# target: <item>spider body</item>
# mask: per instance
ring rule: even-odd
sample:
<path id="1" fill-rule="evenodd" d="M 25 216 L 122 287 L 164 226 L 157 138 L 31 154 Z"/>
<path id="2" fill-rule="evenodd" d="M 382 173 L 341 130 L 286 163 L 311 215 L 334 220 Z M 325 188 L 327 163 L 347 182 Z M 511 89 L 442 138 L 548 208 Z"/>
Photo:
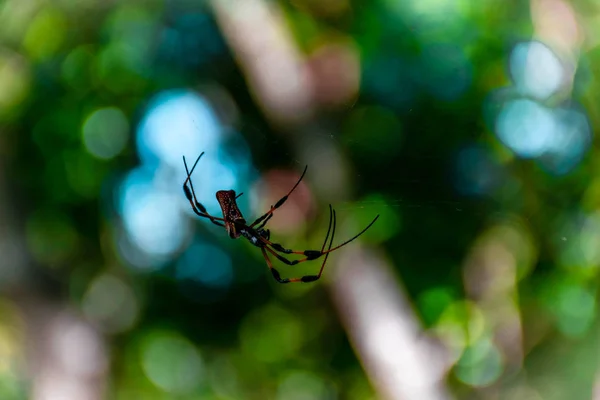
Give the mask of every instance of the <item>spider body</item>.
<path id="1" fill-rule="evenodd" d="M 232 190 L 221 190 L 216 192 L 216 197 L 222 211 L 225 227 L 231 239 L 237 239 L 246 232 L 243 228 L 247 223 L 238 207 L 236 201 L 236 193 Z"/>
<path id="2" fill-rule="evenodd" d="M 330 253 L 353 241 L 369 229 L 379 217 L 378 214 L 371 223 L 360 232 L 350 239 L 332 248 L 337 223 L 335 210 L 329 205 L 330 220 L 328 230 L 324 241 L 321 250 L 309 250 L 299 251 L 288 249 L 281 245 L 270 240 L 270 231 L 264 228 L 271 218 L 275 210 L 282 206 L 299 184 L 305 175 L 307 166 L 299 179 L 289 192 L 279 200 L 264 214 L 255 220 L 252 224 L 248 225 L 237 205 L 236 201 L 243 193 L 237 194 L 232 190 L 217 190 L 216 197 L 222 210 L 223 218 L 211 216 L 202 204 L 197 201 L 191 179 L 191 175 L 201 157 L 205 153 L 201 153 L 190 171 L 183 156 L 183 160 L 187 175 L 182 188 L 194 212 L 199 216 L 208 219 L 214 224 L 225 228 L 230 238 L 235 239 L 242 237 L 246 238 L 253 245 L 261 249 L 262 254 L 275 280 L 280 283 L 301 282 L 312 282 L 318 280 L 321 276 Z M 292 266 L 303 262 L 315 260 L 324 256 L 323 262 L 317 275 L 308 275 L 296 278 L 281 278 L 280 274 L 273 266 L 269 254 L 286 264 Z M 281 255 L 301 255 L 305 258 L 291 260 Z M 329 240 L 328 249 L 325 249 Z"/>

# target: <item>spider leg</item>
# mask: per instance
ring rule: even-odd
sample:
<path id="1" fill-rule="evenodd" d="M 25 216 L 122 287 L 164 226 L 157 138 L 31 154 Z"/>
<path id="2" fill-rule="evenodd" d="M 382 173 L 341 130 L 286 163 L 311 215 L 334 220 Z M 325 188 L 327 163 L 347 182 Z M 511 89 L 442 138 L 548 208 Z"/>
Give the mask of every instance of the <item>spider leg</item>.
<path id="1" fill-rule="evenodd" d="M 274 268 L 270 259 L 264 247 L 261 248 L 262 254 L 275 280 L 280 283 L 288 283 L 291 281 L 288 279 L 282 279 L 278 271 Z"/>
<path id="2" fill-rule="evenodd" d="M 258 218 L 251 224 L 248 226 L 252 227 L 264 221 L 264 222 L 261 226 L 261 228 L 265 226 L 266 222 L 270 219 L 274 211 L 283 205 L 288 198 L 291 194 L 296 188 L 299 184 L 303 178 L 307 170 L 307 166 L 306 166 L 300 178 L 288 193 L 283 197 L 274 204 L 276 205 L 272 205 L 269 211 L 268 211 L 260 217 Z"/>
<path id="3" fill-rule="evenodd" d="M 265 229 L 264 228 L 268 222 L 274 214 L 272 212 L 268 217 L 259 224 L 260 225 L 255 228 L 257 230 Z"/>
<path id="4" fill-rule="evenodd" d="M 297 251 L 285 248 L 281 245 L 270 241 L 261 237 L 258 239 L 267 245 L 271 247 L 266 250 L 274 250 L 274 251 L 286 254 L 297 254 L 307 256 L 303 259 L 297 260 L 289 260 L 278 254 L 272 253 L 281 261 L 289 265 L 295 265 L 300 263 L 317 259 L 348 244 L 366 232 L 375 222 L 379 218 L 378 214 L 365 228 L 353 237 L 340 244 L 333 248 L 330 248 L 324 252 L 324 245 L 321 250 L 311 250 Z M 335 218 L 335 210 L 333 213 Z M 334 228 L 335 230 L 335 223 Z"/>
<path id="5" fill-rule="evenodd" d="M 285 260 L 286 259 L 276 253 L 268 247 L 261 248 L 266 261 L 274 277 L 279 283 L 302 282 L 304 283 L 313 282 L 320 279 L 327 261 L 332 245 L 335 233 L 336 225 L 336 214 L 334 209 L 333 212 L 330 205 L 330 219 L 328 231 L 321 251 L 322 253 L 329 237 L 329 233 L 331 232 L 331 237 L 329 241 L 328 251 L 323 254 L 326 254 L 320 269 L 318 275 L 306 275 L 301 277 L 282 279 L 278 271 L 273 267 L 269 258 L 265 251 L 265 249 L 276 257 L 281 260 Z M 331 230 L 333 220 L 333 232 Z"/>
<path id="6" fill-rule="evenodd" d="M 330 241 L 329 242 L 328 252 L 326 254 L 318 274 L 316 277 L 312 276 L 313 277 L 303 277 L 306 278 L 314 278 L 310 280 L 305 280 L 306 282 L 318 280 L 321 276 L 323 272 L 326 263 L 331 250 L 336 228 L 337 220 L 335 210 L 333 210 L 333 229 Z M 330 221 L 327 235 L 322 247 L 321 252 L 323 252 L 327 238 L 329 233 L 329 229 L 331 229 L 332 221 L 330 216 Z M 331 205 L 330 207 L 330 214 L 331 212 Z"/>
<path id="7" fill-rule="evenodd" d="M 202 204 L 197 201 L 191 178 L 191 175 L 193 172 L 200 159 L 204 154 L 204 152 L 202 152 L 194 164 L 191 170 L 192 171 L 188 170 L 187 164 L 184 155 L 183 160 L 187 175 L 187 179 L 184 181 L 183 188 L 186 197 L 190 203 L 193 210 L 198 216 L 210 219 L 213 224 L 223 227 L 225 225 L 216 221 L 224 221 L 223 218 L 214 217 L 208 213 L 206 209 Z M 189 181 L 189 187 L 187 186 Z"/>

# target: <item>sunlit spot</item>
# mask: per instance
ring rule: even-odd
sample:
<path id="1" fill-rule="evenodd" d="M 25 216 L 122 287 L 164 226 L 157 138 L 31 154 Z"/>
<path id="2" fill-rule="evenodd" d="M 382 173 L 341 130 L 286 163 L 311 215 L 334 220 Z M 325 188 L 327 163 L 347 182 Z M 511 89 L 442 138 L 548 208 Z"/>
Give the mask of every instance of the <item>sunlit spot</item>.
<path id="1" fill-rule="evenodd" d="M 64 42 L 67 31 L 67 21 L 62 11 L 58 8 L 44 7 L 36 16 L 33 21 L 28 24 L 28 29 L 23 41 L 23 46 L 32 58 L 42 60 L 54 56 Z"/>
<path id="2" fill-rule="evenodd" d="M 179 208 L 175 206 L 179 200 L 179 193 L 170 193 L 166 191 L 157 190 L 150 180 L 152 176 L 141 168 L 131 172 L 124 181 L 121 187 L 122 211 L 124 225 L 128 233 L 135 243 L 147 253 L 162 256 L 173 253 L 181 245 L 185 235 L 185 219 Z"/>
<path id="3" fill-rule="evenodd" d="M 467 384 L 473 386 L 488 386 L 497 380 L 503 372 L 503 362 L 501 353 L 492 341 L 488 338 L 483 338 L 475 341 L 472 345 L 468 346 L 456 366 L 455 373 L 458 379 Z"/>
<path id="4" fill-rule="evenodd" d="M 456 301 L 448 306 L 442 313 L 434 327 L 434 331 L 450 352 L 450 357 L 456 360 L 460 357 L 466 347 L 475 342 L 485 334 L 486 328 L 485 316 L 483 312 L 475 303 L 468 301 Z"/>
<path id="5" fill-rule="evenodd" d="M 176 333 L 154 331 L 146 334 L 141 344 L 141 350 L 140 359 L 142 367 L 149 380 L 164 391 L 175 394 L 185 394 L 190 393 L 198 387 L 204 379 L 204 363 L 198 351 L 190 341 Z"/>
<path id="6" fill-rule="evenodd" d="M 129 134 L 129 123 L 122 111 L 114 107 L 110 107 L 97 110 L 90 114 L 85 121 L 83 127 L 83 141 L 86 148 L 91 154 L 101 159 L 109 159 L 114 157 L 120 153 L 126 146 Z"/>
<path id="7" fill-rule="evenodd" d="M 447 287 L 436 287 L 425 291 L 418 296 L 417 303 L 426 323 L 431 324 L 435 322 L 440 318 L 442 314 L 450 305 L 456 301 L 457 297 L 456 291 L 453 288 L 445 286 Z"/>
<path id="8" fill-rule="evenodd" d="M 175 168 L 180 167 L 182 154 L 194 159 L 203 151 L 207 152 L 207 157 L 214 154 L 218 146 L 220 133 L 219 123 L 208 103 L 203 98 L 188 90 L 173 90 L 160 93 L 150 100 L 146 114 L 139 125 L 137 131 L 137 141 L 138 151 L 143 163 L 154 164 L 158 162 L 164 162 Z M 205 158 L 204 163 L 208 163 Z"/>
<path id="9" fill-rule="evenodd" d="M 145 192 L 130 205 L 130 209 L 126 210 L 125 217 L 125 225 L 132 236 L 140 246 L 150 253 L 164 254 L 173 252 L 181 242 L 181 230 L 177 227 L 183 222 L 181 216 L 172 205 L 176 200 L 175 196 L 164 193 L 159 193 Z"/>
<path id="10" fill-rule="evenodd" d="M 524 95 L 534 97 L 541 100 L 549 97 L 557 91 L 565 78 L 565 72 L 560 60 L 557 57 L 545 44 L 535 41 L 518 44 L 514 47 L 510 57 L 510 71 L 513 81 L 520 92 Z"/>
<path id="11" fill-rule="evenodd" d="M 525 99 L 520 99 L 508 102 L 499 114 L 496 124 L 496 134 L 503 143 L 521 157 L 526 158 L 533 158 L 542 155 L 553 143 L 557 138 L 557 125 L 554 117 L 552 111 L 540 105 L 533 101 Z"/>

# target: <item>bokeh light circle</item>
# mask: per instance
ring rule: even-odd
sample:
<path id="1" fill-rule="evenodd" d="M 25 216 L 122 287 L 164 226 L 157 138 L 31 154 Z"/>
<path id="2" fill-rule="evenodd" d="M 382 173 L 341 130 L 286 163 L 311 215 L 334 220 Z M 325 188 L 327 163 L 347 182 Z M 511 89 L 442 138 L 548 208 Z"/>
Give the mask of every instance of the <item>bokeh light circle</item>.
<path id="1" fill-rule="evenodd" d="M 174 394 L 186 394 L 192 392 L 203 381 L 204 373 L 204 363 L 198 351 L 192 343 L 177 333 L 163 332 L 150 332 L 142 341 L 140 359 L 142 367 L 149 380 L 164 391 Z"/>
<path id="2" fill-rule="evenodd" d="M 120 153 L 126 146 L 129 136 L 129 124 L 127 118 L 121 110 L 115 107 L 109 107 L 96 110 L 87 117 L 84 123 L 82 131 L 83 137 L 83 142 L 88 152 L 98 158 L 103 159 L 109 159 L 114 157 Z"/>
<path id="3" fill-rule="evenodd" d="M 214 153 L 218 145 L 220 134 L 219 122 L 209 104 L 206 100 L 192 91 L 184 90 L 172 90 L 160 93 L 151 100 L 148 106 L 148 111 L 142 120 L 137 131 L 137 139 L 138 151 L 143 163 L 154 164 L 159 160 L 175 168 L 180 167 L 182 154 L 193 157 L 204 151 L 208 153 Z"/>
<path id="4" fill-rule="evenodd" d="M 525 158 L 532 158 L 537 157 L 543 154 L 557 137 L 556 126 L 556 122 L 551 110 L 531 100 L 525 99 L 517 99 L 507 103 L 499 114 L 496 124 L 496 133 L 502 142 L 519 156 Z"/>
<path id="5" fill-rule="evenodd" d="M 536 41 L 517 44 L 513 49 L 511 54 L 509 67 L 512 78 L 516 86 L 521 93 L 526 96 L 530 96 L 541 100 L 546 99 L 557 91 L 562 83 L 565 72 L 560 60 L 546 45 Z"/>
<path id="6" fill-rule="evenodd" d="M 184 215 L 178 207 L 179 193 L 172 193 L 155 189 L 150 171 L 141 168 L 130 172 L 121 186 L 121 209 L 125 228 L 135 244 L 147 253 L 152 255 L 163 256 L 173 253 L 180 246 L 184 239 L 186 230 L 181 227 L 186 225 Z"/>

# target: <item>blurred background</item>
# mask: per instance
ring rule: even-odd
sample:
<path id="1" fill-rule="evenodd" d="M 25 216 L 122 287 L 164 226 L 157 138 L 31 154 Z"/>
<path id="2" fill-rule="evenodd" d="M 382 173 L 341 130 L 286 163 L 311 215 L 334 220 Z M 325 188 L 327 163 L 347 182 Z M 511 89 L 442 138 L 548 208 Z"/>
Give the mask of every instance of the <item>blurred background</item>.
<path id="1" fill-rule="evenodd" d="M 600 399 L 600 335 L 598 313 L 598 268 L 600 264 L 600 165 L 593 132 L 599 121 L 600 6 L 594 1 L 534 0 L 521 2 L 449 0 L 157 0 L 135 1 L 5 0 L 0 3 L 0 399 L 21 399 L 352 399 Z M 193 177 L 198 198 L 214 216 L 221 216 L 214 192 L 227 188 L 244 193 L 237 202 L 249 222 L 263 213 L 293 186 L 306 164 L 309 170 L 299 187 L 268 223 L 273 240 L 295 250 L 320 249 L 329 221 L 328 203 L 337 210 L 336 244 L 355 235 L 379 213 L 380 219 L 359 240 L 331 254 L 322 279 L 315 283 L 280 285 L 273 280 L 259 249 L 244 240 L 231 240 L 223 229 L 193 214 L 181 188 L 186 175 L 182 155 L 191 163 L 204 151 Z M 285 278 L 317 273 L 320 260 L 292 267 L 274 262 Z"/>

